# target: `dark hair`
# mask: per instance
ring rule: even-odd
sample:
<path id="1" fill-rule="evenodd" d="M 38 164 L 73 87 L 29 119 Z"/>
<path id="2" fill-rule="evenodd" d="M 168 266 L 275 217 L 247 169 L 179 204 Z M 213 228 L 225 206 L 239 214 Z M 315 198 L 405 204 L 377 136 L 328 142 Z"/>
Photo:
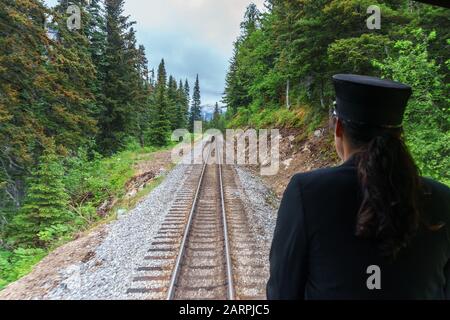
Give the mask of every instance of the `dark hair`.
<path id="1" fill-rule="evenodd" d="M 359 150 L 355 155 L 359 181 L 362 193 L 362 203 L 357 216 L 356 229 L 356 236 L 377 240 L 382 255 L 391 259 L 395 259 L 401 249 L 407 246 L 418 231 L 421 218 L 420 201 L 422 193 L 421 182 L 419 171 L 403 139 L 403 129 L 394 129 L 369 126 L 343 120 L 344 134 L 349 140 L 353 147 Z"/>

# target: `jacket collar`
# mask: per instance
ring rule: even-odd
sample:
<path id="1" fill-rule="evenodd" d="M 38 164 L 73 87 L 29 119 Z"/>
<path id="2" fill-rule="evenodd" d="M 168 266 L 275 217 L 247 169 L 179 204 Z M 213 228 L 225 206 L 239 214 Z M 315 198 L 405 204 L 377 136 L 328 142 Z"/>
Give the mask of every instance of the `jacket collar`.
<path id="1" fill-rule="evenodd" d="M 356 167 L 357 163 L 356 159 L 356 155 L 352 155 L 349 159 L 342 164 L 341 167 Z"/>

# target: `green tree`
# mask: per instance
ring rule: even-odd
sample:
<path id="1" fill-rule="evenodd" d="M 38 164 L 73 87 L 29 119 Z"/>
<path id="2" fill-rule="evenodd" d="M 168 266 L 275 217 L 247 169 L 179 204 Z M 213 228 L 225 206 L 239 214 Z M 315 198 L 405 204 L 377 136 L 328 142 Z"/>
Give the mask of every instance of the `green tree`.
<path id="1" fill-rule="evenodd" d="M 149 139 L 151 144 L 157 146 L 163 146 L 167 144 L 168 137 L 170 130 L 170 124 L 168 112 L 169 112 L 168 106 L 167 87 L 167 75 L 165 67 L 165 62 L 163 58 L 158 68 L 158 73 L 154 99 L 153 103 L 153 107 L 151 128 L 149 132 Z"/>
<path id="2" fill-rule="evenodd" d="M 137 121 L 136 134 L 141 146 L 145 146 L 145 136 L 150 127 L 151 119 L 150 97 L 153 91 L 152 85 L 150 81 L 150 76 L 148 66 L 148 60 L 146 56 L 145 47 L 140 45 L 136 53 L 137 68 L 139 77 L 137 81 L 136 94 L 134 98 L 135 100 L 135 107 L 137 115 Z"/>
<path id="3" fill-rule="evenodd" d="M 88 50 L 90 54 L 92 62 L 95 67 L 96 73 L 96 77 L 91 83 L 93 95 L 95 96 L 96 102 L 95 116 L 97 121 L 104 110 L 102 103 L 104 101 L 103 90 L 103 84 L 106 80 L 104 72 L 105 68 L 105 58 L 107 40 L 106 27 L 106 20 L 104 10 L 102 5 L 103 1 L 99 0 L 90 0 L 90 4 L 87 6 L 86 13 L 83 17 L 86 29 L 85 33 L 89 41 Z"/>
<path id="4" fill-rule="evenodd" d="M 189 101 L 187 96 L 186 95 L 186 91 L 184 87 L 183 83 L 180 79 L 177 94 L 177 110 L 176 108 L 177 115 L 177 129 L 180 128 L 186 128 L 187 124 L 187 118 L 189 110 Z"/>
<path id="5" fill-rule="evenodd" d="M 65 190 L 63 181 L 64 171 L 63 167 L 59 158 L 55 152 L 54 146 L 51 143 L 40 158 L 37 166 L 33 171 L 29 183 L 24 205 L 19 212 L 13 219 L 12 227 L 15 232 L 13 238 L 21 244 L 25 244 L 34 246 L 38 245 L 47 245 L 52 241 L 65 234 L 70 230 L 70 222 L 74 217 L 68 209 L 68 196 Z"/>
<path id="6" fill-rule="evenodd" d="M 189 122 L 190 104 L 191 97 L 190 96 L 190 86 L 188 81 L 186 78 L 184 85 L 185 96 L 184 105 L 185 116 L 186 122 L 186 128 Z"/>
<path id="7" fill-rule="evenodd" d="M 346 73 L 379 75 L 379 71 L 373 66 L 372 62 L 374 59 L 381 60 L 385 58 L 387 50 L 391 43 L 390 38 L 384 35 L 370 34 L 364 34 L 356 38 L 351 38 L 339 39 L 332 43 L 328 48 L 328 53 L 329 69 L 331 74 Z"/>
<path id="8" fill-rule="evenodd" d="M 428 51 L 429 43 L 435 40 L 436 33 L 432 32 L 428 37 L 420 28 L 412 32 L 416 41 L 406 40 L 400 40 L 395 43 L 392 54 L 381 62 L 374 62 L 375 66 L 379 68 L 384 76 L 411 85 L 414 89 L 414 94 L 409 104 L 405 117 L 405 130 L 409 146 L 423 174 L 442 181 L 450 186 L 450 160 L 448 156 L 450 152 L 450 113 L 449 104 L 450 98 L 449 93 L 444 84 L 444 77 L 439 72 L 439 68 L 435 61 L 429 57 Z"/>
<path id="9" fill-rule="evenodd" d="M 255 57 L 250 57 L 255 48 L 255 42 L 250 40 L 251 36 L 259 29 L 261 21 L 260 20 L 261 14 L 255 4 L 251 3 L 247 8 L 244 17 L 244 19 L 240 26 L 241 30 L 241 34 L 240 35 L 234 44 L 234 50 L 232 59 L 230 61 L 230 67 L 226 78 L 225 95 L 223 100 L 229 107 L 232 114 L 236 114 L 237 110 L 241 107 L 247 107 L 252 101 L 250 93 L 250 87 L 254 82 L 253 66 L 255 65 Z"/>
<path id="10" fill-rule="evenodd" d="M 168 111 L 167 111 L 171 129 L 172 131 L 180 128 L 180 121 L 183 119 L 180 119 L 180 109 L 178 93 L 178 87 L 177 82 L 173 76 L 169 76 L 167 92 L 168 107 Z"/>
<path id="11" fill-rule="evenodd" d="M 188 80 L 186 78 L 185 82 L 184 87 L 186 98 L 188 102 L 189 105 L 190 97 L 190 88 Z"/>
<path id="12" fill-rule="evenodd" d="M 189 118 L 190 130 L 193 131 L 194 127 L 194 122 L 196 121 L 200 121 L 202 120 L 201 109 L 201 96 L 200 91 L 199 76 L 197 75 L 193 93 L 193 95 Z"/>
<path id="13" fill-rule="evenodd" d="M 139 103 L 140 96 L 139 89 L 142 79 L 138 69 L 139 63 L 139 51 L 136 47 L 136 40 L 135 31 L 132 27 L 136 22 L 130 22 L 128 16 L 124 16 L 124 0 L 105 0 L 106 20 L 106 28 L 107 38 L 104 58 L 105 62 L 102 71 L 105 77 L 103 85 L 103 89 L 104 101 L 103 102 L 104 110 L 99 119 L 101 131 L 99 137 L 100 150 L 106 154 L 111 154 L 124 147 L 126 142 L 129 137 L 135 137 L 139 136 L 138 127 L 138 115 L 136 107 Z"/>
<path id="14" fill-rule="evenodd" d="M 210 127 L 216 129 L 222 130 L 224 128 L 221 128 L 221 115 L 222 115 L 218 102 L 216 102 L 215 105 L 212 119 L 210 123 Z"/>

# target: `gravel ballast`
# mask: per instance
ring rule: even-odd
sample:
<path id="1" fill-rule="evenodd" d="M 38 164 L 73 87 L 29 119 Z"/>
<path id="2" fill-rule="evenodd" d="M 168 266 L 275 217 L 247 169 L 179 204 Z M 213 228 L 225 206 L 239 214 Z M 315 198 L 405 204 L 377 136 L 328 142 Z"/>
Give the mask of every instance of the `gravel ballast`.
<path id="1" fill-rule="evenodd" d="M 256 176 L 242 167 L 236 166 L 235 168 L 238 177 L 242 192 L 241 197 L 246 209 L 253 233 L 256 237 L 259 244 L 261 244 L 264 249 L 268 260 L 268 256 L 276 224 L 277 213 L 279 206 L 279 200 L 273 192 L 266 186 L 264 184 L 260 177 Z"/>
<path id="2" fill-rule="evenodd" d="M 173 195 L 177 193 L 185 178 L 186 165 L 179 165 L 170 172 L 162 183 L 150 193 L 148 197 L 140 203 L 137 207 L 108 226 L 106 239 L 96 248 L 94 258 L 86 263 L 80 263 L 61 271 L 66 279 L 47 295 L 47 299 L 132 299 L 137 298 L 127 293 L 127 289 L 131 287 L 133 278 L 136 274 L 136 268 L 141 265 L 150 246 L 151 240 L 156 234 L 173 200 Z"/>

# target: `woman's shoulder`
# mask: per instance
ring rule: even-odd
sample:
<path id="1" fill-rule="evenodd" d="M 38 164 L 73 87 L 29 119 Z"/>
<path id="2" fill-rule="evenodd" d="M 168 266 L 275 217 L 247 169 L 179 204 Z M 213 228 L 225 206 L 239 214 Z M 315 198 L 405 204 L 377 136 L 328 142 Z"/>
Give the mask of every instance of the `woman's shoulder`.
<path id="1" fill-rule="evenodd" d="M 318 187 L 329 187 L 333 186 L 337 184 L 350 183 L 357 183 L 357 174 L 355 166 L 345 165 L 346 164 L 339 166 L 322 168 L 306 172 L 296 174 L 292 177 L 290 185 L 293 186 L 301 186 L 302 189 Z"/>
<path id="2" fill-rule="evenodd" d="M 432 220 L 437 223 L 444 222 L 450 225 L 450 188 L 444 184 L 429 178 L 422 178 L 423 189 L 425 202 L 425 209 L 427 213 Z"/>
<path id="3" fill-rule="evenodd" d="M 423 188 L 425 196 L 430 197 L 431 197 L 435 200 L 439 199 L 448 206 L 450 206 L 450 188 L 446 185 L 430 178 L 423 177 L 422 180 Z"/>

